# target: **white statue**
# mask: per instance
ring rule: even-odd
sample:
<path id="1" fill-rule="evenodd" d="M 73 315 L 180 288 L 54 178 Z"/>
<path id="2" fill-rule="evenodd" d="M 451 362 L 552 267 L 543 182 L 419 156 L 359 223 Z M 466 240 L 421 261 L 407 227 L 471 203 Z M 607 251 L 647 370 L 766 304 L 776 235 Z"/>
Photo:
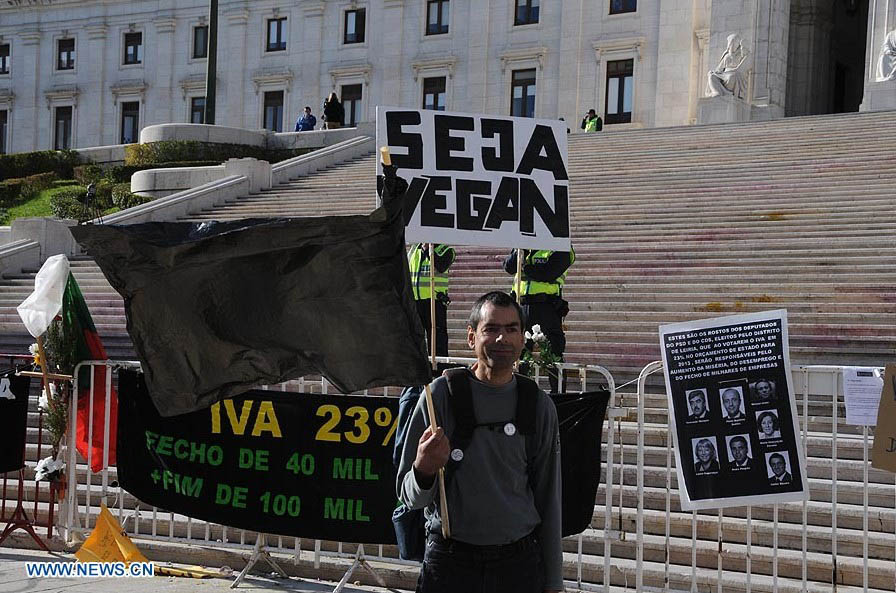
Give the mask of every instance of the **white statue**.
<path id="1" fill-rule="evenodd" d="M 877 67 L 877 82 L 892 81 L 896 80 L 896 29 L 886 35 L 882 48 Z"/>
<path id="2" fill-rule="evenodd" d="M 743 66 L 749 53 L 744 49 L 741 37 L 737 34 L 730 34 L 727 39 L 727 48 L 721 58 L 717 67 L 708 73 L 708 82 L 706 90 L 707 96 L 712 97 L 728 94 L 740 98 L 745 98 L 747 81 Z"/>

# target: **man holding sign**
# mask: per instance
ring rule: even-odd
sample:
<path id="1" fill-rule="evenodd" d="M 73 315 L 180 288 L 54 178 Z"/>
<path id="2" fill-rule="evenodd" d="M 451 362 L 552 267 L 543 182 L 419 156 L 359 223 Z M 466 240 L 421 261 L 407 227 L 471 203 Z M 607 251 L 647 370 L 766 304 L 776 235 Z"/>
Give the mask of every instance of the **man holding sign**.
<path id="1" fill-rule="evenodd" d="M 522 310 L 508 294 L 494 291 L 479 298 L 473 306 L 468 325 L 468 344 L 477 357 L 468 378 L 472 401 L 472 436 L 462 449 L 458 438 L 454 449 L 448 435 L 458 435 L 458 421 L 454 413 L 457 394 L 444 376 L 431 383 L 438 428 L 433 429 L 422 397 L 412 415 L 397 478 L 397 495 L 408 508 L 426 508 L 428 539 L 417 590 L 424 593 L 492 592 L 505 591 L 540 593 L 562 590 L 561 502 L 559 433 L 556 409 L 544 391 L 536 390 L 531 426 L 523 429 L 520 382 L 527 380 L 512 373 L 524 345 Z M 436 474 L 450 463 L 446 487 L 451 524 L 451 538 L 441 536 L 441 521 Z"/>

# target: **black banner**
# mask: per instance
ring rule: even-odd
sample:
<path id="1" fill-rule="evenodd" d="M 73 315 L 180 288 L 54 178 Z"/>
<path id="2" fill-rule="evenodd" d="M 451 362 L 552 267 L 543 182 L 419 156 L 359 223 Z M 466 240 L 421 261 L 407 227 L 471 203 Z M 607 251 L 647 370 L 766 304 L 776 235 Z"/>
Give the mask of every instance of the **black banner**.
<path id="1" fill-rule="evenodd" d="M 0 372 L 0 416 L 4 422 L 4 430 L 0 431 L 0 473 L 19 470 L 25 465 L 24 460 L 30 378 L 26 376 L 15 376 L 15 370 Z"/>
<path id="2" fill-rule="evenodd" d="M 396 543 L 390 515 L 396 506 L 395 473 L 392 457 L 399 398 L 309 394 L 256 390 L 216 403 L 208 409 L 170 418 L 160 416 L 150 400 L 142 373 L 122 369 L 119 373 L 118 475 L 121 486 L 142 501 L 166 510 L 238 528 L 296 537 L 365 543 Z M 563 534 L 582 532 L 591 521 L 600 471 L 600 445 L 608 392 L 554 395 L 560 420 L 563 478 Z"/>
<path id="3" fill-rule="evenodd" d="M 397 417 L 398 398 L 309 394 L 256 390 L 213 404 L 210 408 L 171 418 L 160 417 L 148 396 L 142 372 L 119 371 L 118 473 L 121 486 L 146 503 L 197 518 L 249 530 L 300 537 L 368 543 L 395 543 L 390 514 L 396 505 L 395 474 L 391 456 Z"/>
<path id="4" fill-rule="evenodd" d="M 413 300 L 404 242 L 400 200 L 396 199 L 367 216 L 335 216 L 300 219 L 250 219 L 226 222 L 154 222 L 130 225 L 87 225 L 70 228 L 73 235 L 92 255 L 111 284 L 124 298 L 128 329 L 159 413 L 166 417 L 205 409 L 215 402 L 260 385 L 273 384 L 307 375 L 323 375 L 343 394 L 380 386 L 421 384 L 432 377 L 425 350 L 425 337 Z"/>

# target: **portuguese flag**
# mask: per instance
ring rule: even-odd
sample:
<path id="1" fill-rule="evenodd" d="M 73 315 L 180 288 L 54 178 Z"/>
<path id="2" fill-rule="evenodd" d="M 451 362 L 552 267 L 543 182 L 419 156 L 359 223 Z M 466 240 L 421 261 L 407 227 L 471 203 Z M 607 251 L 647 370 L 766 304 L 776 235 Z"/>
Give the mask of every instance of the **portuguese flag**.
<path id="1" fill-rule="evenodd" d="M 78 389 L 76 445 L 78 451 L 85 459 L 89 459 L 92 472 L 100 472 L 105 466 L 103 459 L 104 429 L 106 420 L 106 382 L 109 369 L 103 366 L 81 368 L 78 378 Z M 64 293 L 61 314 L 65 343 L 74 344 L 73 367 L 84 360 L 106 360 L 107 356 L 81 291 L 73 275 L 69 273 Z M 109 401 L 109 442 L 108 465 L 116 464 L 117 420 L 117 393 L 112 385 Z M 93 392 L 91 395 L 91 370 L 93 370 Z M 92 436 L 91 432 L 91 407 L 92 411 Z"/>

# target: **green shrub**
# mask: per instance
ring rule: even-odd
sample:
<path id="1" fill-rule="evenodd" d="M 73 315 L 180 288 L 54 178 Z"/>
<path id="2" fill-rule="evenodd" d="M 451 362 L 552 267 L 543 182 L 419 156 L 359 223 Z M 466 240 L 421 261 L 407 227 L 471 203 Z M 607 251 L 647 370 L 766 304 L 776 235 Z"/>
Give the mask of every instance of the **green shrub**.
<path id="1" fill-rule="evenodd" d="M 93 163 L 86 164 L 74 167 L 73 172 L 74 179 L 81 185 L 87 186 L 90 183 L 95 183 L 104 177 L 104 169 L 100 166 Z"/>
<path id="2" fill-rule="evenodd" d="M 75 219 L 82 222 L 91 218 L 89 213 L 83 202 L 85 188 L 79 187 L 57 192 L 50 200 L 50 204 L 53 215 L 59 218 L 71 219 Z"/>
<path id="3" fill-rule="evenodd" d="M 150 198 L 130 192 L 130 183 L 120 183 L 113 186 L 112 193 L 112 202 L 114 206 L 121 210 L 123 210 L 151 201 Z"/>
<path id="4" fill-rule="evenodd" d="M 261 147 L 248 145 L 211 143 L 194 141 L 161 141 L 152 143 L 127 145 L 125 149 L 125 165 L 152 165 L 159 167 L 162 163 L 183 162 L 209 161 L 219 164 L 231 158 L 244 158 L 249 157 L 267 161 L 273 163 L 308 152 L 308 149 L 272 150 Z"/>
<path id="5" fill-rule="evenodd" d="M 71 178 L 73 174 L 73 169 L 79 162 L 79 157 L 77 152 L 69 150 L 61 151 L 39 151 L 27 153 L 0 155 L 0 180 L 25 177 L 41 173 L 54 172 L 59 178 Z"/>
<path id="6" fill-rule="evenodd" d="M 9 208 L 18 205 L 35 197 L 39 192 L 52 186 L 56 179 L 56 175 L 53 171 L 22 178 L 8 179 L 4 181 L 0 181 L 0 207 Z"/>

